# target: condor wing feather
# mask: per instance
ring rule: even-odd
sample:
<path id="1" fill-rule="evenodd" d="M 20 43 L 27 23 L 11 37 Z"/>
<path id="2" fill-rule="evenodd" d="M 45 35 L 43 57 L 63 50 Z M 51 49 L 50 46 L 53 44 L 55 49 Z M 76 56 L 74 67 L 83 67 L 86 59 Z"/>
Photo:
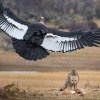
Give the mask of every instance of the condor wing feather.
<path id="1" fill-rule="evenodd" d="M 12 37 L 20 40 L 23 39 L 23 38 L 26 33 L 28 29 L 28 27 L 27 22 L 22 21 L 22 20 L 15 15 L 14 14 L 11 10 L 7 8 L 3 5 L 2 0 L 0 0 L 0 29 L 1 29 L 5 32 Z"/>
<path id="2" fill-rule="evenodd" d="M 80 31 L 68 32 L 59 31 L 56 29 L 49 29 L 47 34 L 44 39 L 43 43 L 40 45 L 42 46 L 46 49 L 51 51 L 58 52 L 68 52 L 83 48 L 86 46 L 92 47 L 93 46 L 98 46 L 99 43 L 100 45 L 100 31 L 96 31 L 98 30 L 84 32 Z"/>

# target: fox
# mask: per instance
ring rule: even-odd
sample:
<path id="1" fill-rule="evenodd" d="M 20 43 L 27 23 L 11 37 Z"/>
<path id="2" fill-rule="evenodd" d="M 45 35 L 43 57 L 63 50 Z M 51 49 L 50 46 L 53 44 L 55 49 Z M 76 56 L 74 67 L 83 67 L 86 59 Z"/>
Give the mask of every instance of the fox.
<path id="1" fill-rule="evenodd" d="M 70 90 L 74 90 L 74 92 L 77 88 L 77 87 L 79 80 L 79 75 L 77 71 L 75 70 L 71 70 L 68 74 L 64 84 L 61 88 L 60 91 L 63 91 L 68 88 Z"/>

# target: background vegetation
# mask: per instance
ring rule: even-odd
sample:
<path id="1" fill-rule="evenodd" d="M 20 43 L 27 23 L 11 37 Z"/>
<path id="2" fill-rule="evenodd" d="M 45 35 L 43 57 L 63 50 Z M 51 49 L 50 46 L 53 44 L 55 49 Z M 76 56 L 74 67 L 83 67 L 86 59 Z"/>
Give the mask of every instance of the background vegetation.
<path id="1" fill-rule="evenodd" d="M 18 0 L 8 0 L 6 1 L 5 1 L 8 7 L 9 7 L 15 11 L 16 11 L 18 15 L 19 15 L 23 18 L 28 19 L 32 18 L 36 20 L 37 20 L 37 18 L 41 15 L 45 17 L 47 21 L 51 21 L 53 20 L 59 22 L 61 22 L 58 20 L 65 20 L 66 24 L 68 22 L 66 21 L 72 18 L 73 19 L 77 18 L 76 19 L 80 18 L 80 20 L 92 20 L 94 18 L 100 18 L 100 8 L 99 3 L 100 5 L 100 0 L 20 0 L 22 1 Z"/>

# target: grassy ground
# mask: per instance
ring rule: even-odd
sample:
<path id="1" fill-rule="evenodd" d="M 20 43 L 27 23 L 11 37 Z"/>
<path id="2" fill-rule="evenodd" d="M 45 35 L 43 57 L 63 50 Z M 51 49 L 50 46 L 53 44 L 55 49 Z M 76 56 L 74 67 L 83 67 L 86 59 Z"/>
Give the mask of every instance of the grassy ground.
<path id="1" fill-rule="evenodd" d="M 12 52 L 8 52 L 0 51 L 0 71 L 18 71 L 16 70 L 25 71 L 37 71 L 41 73 L 33 73 L 23 74 L 19 73 L 19 74 L 4 73 L 0 72 L 0 88 L 2 88 L 14 82 L 16 84 L 18 84 L 20 90 L 25 90 L 26 92 L 25 96 L 23 97 L 15 96 L 11 96 L 8 98 L 0 98 L 0 100 L 81 100 L 100 100 L 100 52 L 99 48 L 98 48 L 92 47 L 94 48 L 87 48 L 73 52 L 69 53 L 64 53 L 66 54 L 60 53 L 51 53 L 51 55 L 44 59 L 36 62 L 32 61 L 27 61 L 17 55 L 16 53 Z M 78 95 L 64 94 L 62 94 L 64 93 L 59 91 L 60 87 L 63 85 L 66 78 L 67 72 L 71 69 L 76 69 L 79 73 L 80 77 L 80 81 L 78 85 L 78 88 L 86 89 L 85 90 L 89 92 L 82 97 Z M 87 89 L 86 87 L 87 85 Z M 1 92 L 0 94 L 1 96 Z"/>
<path id="2" fill-rule="evenodd" d="M 58 90 L 60 89 L 60 88 L 63 84 L 66 78 L 67 72 L 53 72 L 43 73 L 39 73 L 31 74 L 33 73 L 25 74 L 16 74 L 0 73 L 0 86 L 1 88 L 7 85 L 8 84 L 10 84 L 14 82 L 14 83 L 18 84 L 19 88 L 22 90 L 28 91 L 28 97 L 18 99 L 17 97 L 18 100 L 30 98 L 30 100 L 35 100 L 33 99 L 42 100 L 75 100 L 79 99 L 86 100 L 100 100 L 100 72 L 98 71 L 79 71 L 80 78 L 80 82 L 79 83 L 78 88 L 81 88 L 87 90 L 88 88 L 88 93 L 83 97 L 77 96 L 79 95 L 64 94 Z M 86 88 L 87 83 L 88 85 Z M 13 98 L 16 100 L 14 97 Z"/>
<path id="3" fill-rule="evenodd" d="M 50 53 L 50 56 L 39 61 L 33 62 L 35 61 L 27 61 L 20 57 L 16 53 L 12 52 L 8 52 L 0 51 L 0 69 L 1 71 L 6 70 L 24 70 L 29 71 L 33 70 L 40 71 L 57 71 L 75 69 L 81 69 L 86 70 L 84 69 L 88 70 L 86 69 L 93 70 L 100 70 L 100 49 L 98 48 L 93 47 L 91 48 L 87 48 L 80 50 L 68 53 L 62 54 L 64 53 Z"/>

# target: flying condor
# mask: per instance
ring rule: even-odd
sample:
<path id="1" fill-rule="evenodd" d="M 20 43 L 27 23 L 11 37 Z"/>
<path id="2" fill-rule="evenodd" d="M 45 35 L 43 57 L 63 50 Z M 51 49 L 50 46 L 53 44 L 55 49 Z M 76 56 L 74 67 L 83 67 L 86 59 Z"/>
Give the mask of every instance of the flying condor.
<path id="1" fill-rule="evenodd" d="M 62 53 L 69 52 L 83 48 L 86 46 L 92 47 L 93 46 L 99 47 L 98 46 L 99 43 L 100 45 L 100 30 L 98 29 L 93 30 L 89 31 L 78 31 L 66 32 L 62 31 L 52 28 L 50 28 L 44 25 L 43 20 L 43 18 L 41 18 L 42 20 L 41 22 L 32 24 L 26 21 L 24 21 L 16 16 L 9 8 L 5 7 L 4 3 L 0 0 L 0 29 L 10 36 L 11 37 L 13 46 L 15 50 L 19 55 L 27 60 L 31 60 L 36 61 L 36 60 L 44 58 L 48 56 L 49 54 L 48 50 L 49 51 L 58 52 L 64 52 Z"/>

